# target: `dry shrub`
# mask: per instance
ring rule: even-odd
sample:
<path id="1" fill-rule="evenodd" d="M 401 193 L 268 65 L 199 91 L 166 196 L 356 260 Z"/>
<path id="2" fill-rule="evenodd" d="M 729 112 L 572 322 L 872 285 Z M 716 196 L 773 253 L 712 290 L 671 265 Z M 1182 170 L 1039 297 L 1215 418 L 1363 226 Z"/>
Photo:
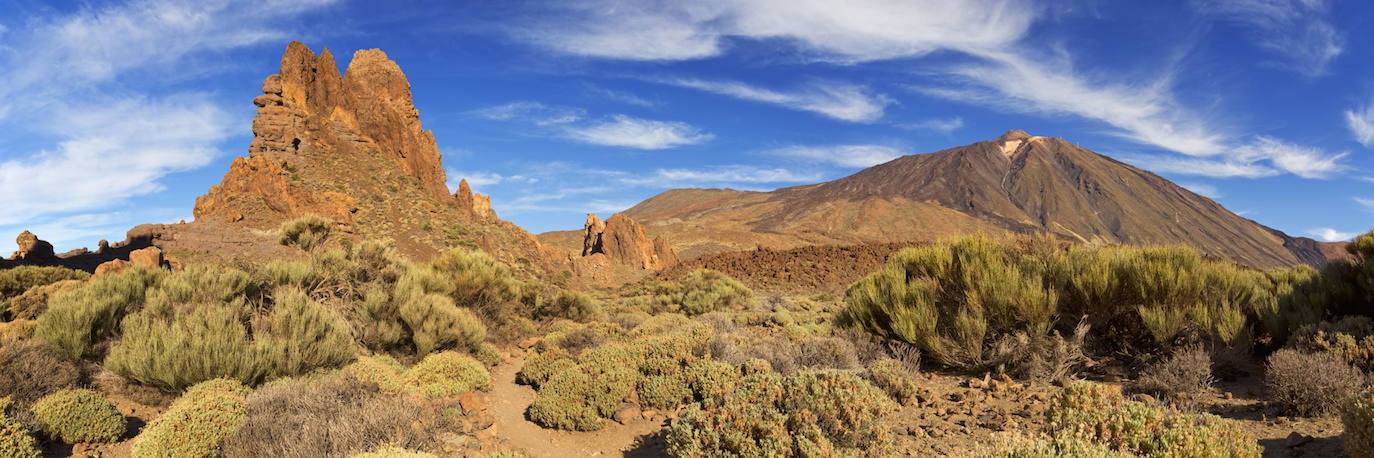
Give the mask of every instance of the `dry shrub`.
<path id="1" fill-rule="evenodd" d="M 1039 335 L 1033 336 L 1023 331 L 1001 337 L 994 346 L 989 360 L 1009 374 L 1036 383 L 1058 383 L 1062 384 L 1075 379 L 1082 369 L 1090 366 L 1095 362 L 1084 352 L 1084 344 L 1088 331 L 1088 324 L 1081 322 L 1068 337 L 1061 336 L 1056 330 L 1047 335 Z"/>
<path id="2" fill-rule="evenodd" d="M 81 374 L 78 368 L 67 360 L 60 357 L 41 342 L 29 341 L 19 341 L 0 344 L 0 396 L 10 398 L 15 405 L 24 409 L 40 398 L 62 389 L 76 386 L 81 380 Z"/>
<path id="3" fill-rule="evenodd" d="M 909 372 L 907 366 L 894 359 L 883 359 L 874 362 L 868 368 L 865 375 L 876 386 L 884 390 L 892 399 L 905 406 L 914 405 L 919 389 L 913 376 L 914 372 Z"/>
<path id="4" fill-rule="evenodd" d="M 1289 342 L 1291 347 L 1301 351 L 1312 353 L 1320 352 L 1329 353 L 1365 371 L 1374 370 L 1374 320 L 1363 316 L 1349 316 L 1333 322 L 1323 322 L 1300 327 L 1292 333 Z"/>
<path id="5" fill-rule="evenodd" d="M 1188 405 L 1212 386 L 1214 382 L 1212 371 L 1213 362 L 1210 353 L 1202 347 L 1195 345 L 1181 348 L 1166 359 L 1146 367 L 1138 376 L 1133 388 L 1138 391 L 1159 395 L 1177 404 Z"/>
<path id="6" fill-rule="evenodd" d="M 70 444 L 85 443 L 114 442 L 125 432 L 125 422 L 124 417 L 113 404 L 98 393 L 87 389 L 69 389 L 56 392 L 42 398 L 33 404 L 32 411 L 37 422 L 49 436 Z"/>
<path id="7" fill-rule="evenodd" d="M 434 448 L 438 434 L 444 430 L 443 415 L 439 415 L 435 405 L 426 400 L 389 394 L 374 385 L 345 375 L 329 376 L 315 381 L 286 379 L 267 384 L 249 395 L 246 402 L 246 420 L 240 429 L 223 443 L 223 455 L 227 457 L 301 457 L 348 456 L 387 445 L 423 450 Z"/>
<path id="8" fill-rule="evenodd" d="M 325 241 L 331 233 L 333 222 L 317 215 L 305 215 L 298 218 L 283 222 L 279 229 L 279 243 L 286 246 L 293 246 L 305 251 L 311 251 Z"/>
<path id="9" fill-rule="evenodd" d="M 798 364 L 805 368 L 854 369 L 860 367 L 859 358 L 853 345 L 847 340 L 837 337 L 814 337 L 801 340 L 798 344 Z"/>
<path id="10" fill-rule="evenodd" d="M 1246 432 L 1235 423 L 1209 414 L 1186 414 L 1154 407 L 1125 399 L 1118 388 L 1087 382 L 1073 382 L 1051 399 L 1046 414 L 1049 440 L 1067 445 L 1083 440 L 1101 444 L 1114 451 L 1135 455 L 1158 456 L 1190 456 L 1259 457 L 1262 450 L 1256 438 Z"/>
<path id="11" fill-rule="evenodd" d="M 247 419 L 245 395 L 250 391 L 237 381 L 228 379 L 216 379 L 200 383 L 190 388 L 161 415 L 148 424 L 132 442 L 132 454 L 133 458 L 212 457 L 217 455 L 223 442 L 234 435 Z"/>
<path id="12" fill-rule="evenodd" d="M 1269 398 L 1287 410 L 1296 414 L 1310 416 L 1323 416 L 1337 412 L 1341 406 L 1353 401 L 1363 387 L 1364 374 L 1338 357 L 1328 353 L 1306 353 L 1289 349 L 1282 349 L 1270 356 L 1265 366 L 1265 385 Z"/>
<path id="13" fill-rule="evenodd" d="M 429 355 L 405 372 L 404 376 L 405 384 L 421 393 L 431 396 L 455 396 L 477 390 L 488 390 L 491 385 L 490 375 L 485 366 L 470 356 L 453 352 L 442 352 Z"/>

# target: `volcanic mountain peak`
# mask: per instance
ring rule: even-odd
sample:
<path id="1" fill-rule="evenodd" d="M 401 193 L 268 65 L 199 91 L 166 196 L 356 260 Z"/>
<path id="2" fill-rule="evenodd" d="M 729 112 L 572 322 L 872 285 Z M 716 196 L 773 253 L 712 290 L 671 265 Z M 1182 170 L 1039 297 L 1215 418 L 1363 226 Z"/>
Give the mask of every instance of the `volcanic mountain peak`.
<path id="1" fill-rule="evenodd" d="M 830 182 L 781 189 L 766 193 L 739 193 L 722 190 L 669 191 L 649 199 L 625 212 L 668 240 L 684 258 L 725 251 L 814 245 L 924 241 L 972 232 L 999 233 L 1049 232 L 1061 237 L 1088 242 L 1143 244 L 1188 244 L 1214 255 L 1257 267 L 1321 262 L 1323 255 L 1308 242 L 1259 225 L 1158 176 L 1088 150 L 1063 139 L 1012 130 L 994 139 L 926 154 L 908 155 Z"/>

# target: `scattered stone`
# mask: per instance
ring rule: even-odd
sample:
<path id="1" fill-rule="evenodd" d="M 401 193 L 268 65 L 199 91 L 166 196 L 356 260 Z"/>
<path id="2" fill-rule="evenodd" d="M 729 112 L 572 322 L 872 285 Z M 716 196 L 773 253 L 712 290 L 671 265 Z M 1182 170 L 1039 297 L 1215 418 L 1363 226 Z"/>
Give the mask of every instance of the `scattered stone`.
<path id="1" fill-rule="evenodd" d="M 631 405 L 626 405 L 615 411 L 612 417 L 616 422 L 625 425 L 642 416 L 642 412 L 638 408 Z"/>
<path id="2" fill-rule="evenodd" d="M 162 251 L 156 247 L 148 247 L 139 250 L 135 250 L 129 253 L 129 262 L 132 266 L 150 269 L 158 269 L 163 267 L 164 260 Z"/>
<path id="3" fill-rule="evenodd" d="M 469 392 L 459 396 L 459 403 L 464 413 L 465 414 L 469 414 L 481 412 L 486 410 L 486 404 L 476 392 Z"/>

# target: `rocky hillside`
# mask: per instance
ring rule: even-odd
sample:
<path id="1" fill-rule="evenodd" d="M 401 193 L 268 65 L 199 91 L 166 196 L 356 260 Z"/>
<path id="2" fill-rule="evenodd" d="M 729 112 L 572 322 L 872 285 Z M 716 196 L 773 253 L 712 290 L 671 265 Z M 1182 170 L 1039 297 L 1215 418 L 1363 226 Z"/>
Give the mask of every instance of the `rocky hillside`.
<path id="1" fill-rule="evenodd" d="M 1059 138 L 1036 136 L 1013 130 L 996 139 L 930 153 L 905 156 L 834 181 L 767 192 L 703 189 L 672 190 L 644 201 L 625 212 L 658 235 L 665 237 L 684 258 L 760 247 L 778 249 L 815 245 L 926 241 L 958 234 L 981 232 L 986 234 L 1048 232 L 1077 241 L 1136 244 L 1187 244 L 1213 255 L 1256 267 L 1322 262 L 1335 250 L 1309 239 L 1291 237 L 1238 215 L 1163 178 L 1096 153 Z"/>

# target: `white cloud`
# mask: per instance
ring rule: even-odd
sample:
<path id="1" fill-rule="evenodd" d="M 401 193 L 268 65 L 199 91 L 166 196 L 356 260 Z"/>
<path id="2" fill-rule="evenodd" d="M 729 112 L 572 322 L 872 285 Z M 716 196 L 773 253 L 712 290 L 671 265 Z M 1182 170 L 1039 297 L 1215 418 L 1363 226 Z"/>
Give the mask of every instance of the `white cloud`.
<path id="1" fill-rule="evenodd" d="M 552 126 L 572 123 L 583 119 L 585 115 L 583 110 L 575 108 L 556 106 L 549 106 L 542 103 L 530 101 L 517 101 L 504 104 L 472 110 L 472 114 L 481 118 L 494 121 L 520 121 L 532 123 L 539 126 Z"/>
<path id="2" fill-rule="evenodd" d="M 796 110 L 812 112 L 835 119 L 852 122 L 873 122 L 883 117 L 885 109 L 892 101 L 882 94 L 874 95 L 865 86 L 819 81 L 813 82 L 793 92 L 781 92 L 733 81 L 712 81 L 697 79 L 680 78 L 657 80 L 664 83 L 752 101 L 777 105 Z"/>
<path id="3" fill-rule="evenodd" d="M 593 95 L 614 101 L 627 104 L 646 108 L 650 108 L 656 106 L 656 102 L 649 100 L 632 93 L 628 92 L 610 89 L 590 84 L 584 85 L 587 91 Z"/>
<path id="4" fill-rule="evenodd" d="M 1180 182 L 1178 185 L 1195 193 L 1212 199 L 1218 199 L 1222 197 L 1222 195 L 1217 187 L 1209 184 L 1192 182 Z"/>
<path id="5" fill-rule="evenodd" d="M 218 106 L 196 96 L 175 96 L 158 100 L 128 99 L 62 109 L 51 119 L 55 134 L 62 138 L 55 149 L 0 163 L 0 195 L 25 197 L 12 199 L 0 206 L 0 225 L 16 224 L 39 216 L 109 207 L 132 197 L 154 193 L 164 188 L 158 181 L 167 174 L 205 166 L 220 153 L 216 145 L 228 137 L 235 122 Z"/>
<path id="6" fill-rule="evenodd" d="M 1278 175 L 1279 171 L 1262 164 L 1209 159 L 1171 156 L 1156 155 L 1154 156 L 1145 156 L 1125 157 L 1124 160 L 1139 167 L 1158 173 L 1167 173 L 1210 177 L 1217 178 L 1258 178 Z"/>
<path id="7" fill-rule="evenodd" d="M 1021 38 L 1038 12 L 1027 0 L 910 1 L 860 0 L 841 2 L 826 0 L 708 0 L 688 2 L 665 0 L 642 2 L 622 0 L 590 0 L 571 3 L 536 20 L 523 34 L 531 41 L 562 53 L 592 57 L 634 60 L 684 60 L 717 56 L 725 51 L 728 39 L 781 40 L 794 43 L 811 54 L 811 58 L 840 62 L 857 62 L 923 55 L 946 49 L 965 50 L 1000 48 Z"/>
<path id="8" fill-rule="evenodd" d="M 1252 144 L 1237 149 L 1235 155 L 1243 160 L 1266 159 L 1276 168 L 1304 178 L 1326 178 L 1347 168 L 1339 161 L 1349 153 L 1329 154 L 1316 148 L 1292 144 L 1266 136 L 1258 136 Z"/>
<path id="9" fill-rule="evenodd" d="M 1346 111 L 1345 115 L 1347 126 L 1358 142 L 1367 148 L 1374 149 L 1374 101 L 1371 104 L 1357 109 Z"/>
<path id="10" fill-rule="evenodd" d="M 890 146 L 878 145 L 859 144 L 857 145 L 827 145 L 793 146 L 775 149 L 768 152 L 773 155 L 815 162 L 827 163 L 843 167 L 864 168 L 890 161 L 905 154 L 902 150 Z"/>
<path id="11" fill-rule="evenodd" d="M 1314 229 L 1309 229 L 1308 234 L 1319 240 L 1327 242 L 1333 242 L 1346 241 L 1351 239 L 1357 234 L 1350 232 L 1345 232 L 1330 228 L 1312 228 Z"/>
<path id="12" fill-rule="evenodd" d="M 915 130 L 930 131 L 947 134 L 957 130 L 963 128 L 965 124 L 961 116 L 951 118 L 935 118 L 909 123 L 898 124 L 897 127 L 909 130 Z"/>
<path id="13" fill-rule="evenodd" d="M 450 190 L 456 192 L 462 179 L 466 179 L 470 187 L 475 191 L 479 190 L 484 187 L 500 184 L 509 178 L 498 173 L 477 171 L 461 171 L 451 168 L 446 168 L 447 185 Z"/>
<path id="14" fill-rule="evenodd" d="M 761 184 L 784 183 L 806 183 L 820 181 L 821 175 L 812 173 L 802 173 L 782 168 L 772 168 L 736 165 L 687 169 L 683 168 L 671 169 L 657 169 L 653 175 L 643 177 L 637 176 L 624 177 L 620 181 L 624 183 L 643 186 L 664 187 L 677 187 L 687 185 L 716 184 Z"/>
<path id="15" fill-rule="evenodd" d="M 1354 197 L 1353 200 L 1367 210 L 1374 211 L 1374 198 L 1370 198 Z"/>
<path id="16" fill-rule="evenodd" d="M 576 126 L 568 126 L 565 132 L 568 137 L 577 141 L 598 145 L 622 147 L 646 150 L 659 150 L 702 143 L 714 138 L 711 134 L 705 133 L 683 122 L 647 120 L 623 115 L 616 115 L 607 120 Z"/>
<path id="17" fill-rule="evenodd" d="M 1330 2 L 1325 0 L 1245 0 L 1205 1 L 1199 0 L 1194 3 L 1200 11 L 1213 16 L 1240 24 L 1250 29 L 1260 47 L 1279 56 L 1284 60 L 1283 65 L 1302 74 L 1313 77 L 1325 74 L 1330 62 L 1343 53 L 1345 36 L 1330 23 Z"/>

